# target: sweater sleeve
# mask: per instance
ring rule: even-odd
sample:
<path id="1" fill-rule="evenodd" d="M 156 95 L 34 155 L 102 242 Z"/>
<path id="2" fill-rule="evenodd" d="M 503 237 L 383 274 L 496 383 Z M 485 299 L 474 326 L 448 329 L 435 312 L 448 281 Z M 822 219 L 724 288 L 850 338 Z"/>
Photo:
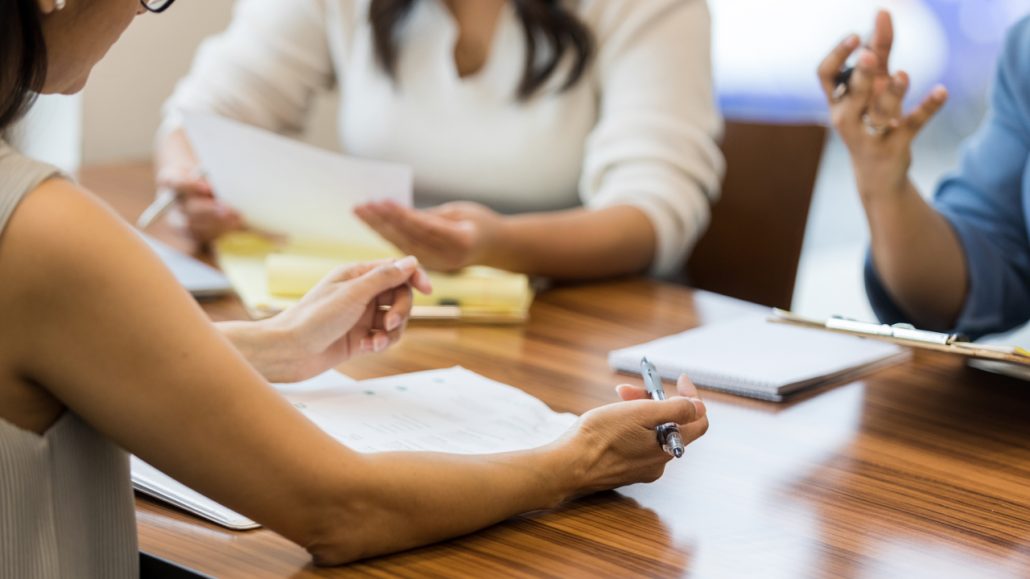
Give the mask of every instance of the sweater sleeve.
<path id="1" fill-rule="evenodd" d="M 951 224 L 962 246 L 969 276 L 966 300 L 955 325 L 955 330 L 973 337 L 1007 330 L 1026 321 L 1030 316 L 1030 243 L 1027 228 L 1026 201 L 1030 195 L 1030 73 L 1030 17 L 1015 27 L 1008 37 L 992 91 L 990 110 L 983 124 L 964 146 L 961 163 L 957 172 L 943 180 L 935 195 L 934 206 Z M 866 284 L 872 306 L 883 320 L 899 321 L 906 316 L 894 302 L 878 276 L 872 259 L 866 259 Z"/>
<path id="2" fill-rule="evenodd" d="M 589 209 L 628 204 L 640 209 L 651 219 L 657 234 L 657 250 L 651 269 L 657 276 L 677 273 L 710 218 L 710 205 L 719 193 L 724 161 L 716 142 L 722 127 L 714 97 L 710 50 L 710 17 L 705 0 L 679 0 L 670 2 L 612 2 L 597 33 L 600 118 L 587 143 L 580 188 L 581 199 Z"/>
<path id="3" fill-rule="evenodd" d="M 229 27 L 222 33 L 206 40 L 197 52 L 190 73 L 179 82 L 173 94 L 165 104 L 162 131 L 169 131 L 180 126 L 184 112 L 209 112 L 278 132 L 297 132 L 302 130 L 316 91 L 333 86 L 334 74 L 325 27 L 327 3 L 323 0 L 238 0 Z"/>

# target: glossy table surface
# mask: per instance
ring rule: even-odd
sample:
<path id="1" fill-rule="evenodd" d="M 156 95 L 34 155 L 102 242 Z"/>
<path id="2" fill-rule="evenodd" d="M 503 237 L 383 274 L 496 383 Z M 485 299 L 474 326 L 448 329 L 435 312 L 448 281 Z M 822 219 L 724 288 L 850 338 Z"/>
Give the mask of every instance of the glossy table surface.
<path id="1" fill-rule="evenodd" d="M 753 577 L 1030 577 L 1030 384 L 965 368 L 960 360 L 939 354 L 918 354 L 909 362 L 780 405 L 706 392 L 712 428 L 660 480 L 582 499 L 555 511 L 532 513 L 449 542 L 335 569 L 314 568 L 303 550 L 267 530 L 231 532 L 143 498 L 136 500 L 141 550 L 218 577 L 377 575 Z M 400 345 L 382 355 L 351 361 L 339 369 L 357 379 L 457 365 L 523 389 L 561 411 L 581 412 L 616 399 L 612 386 L 619 382 L 639 383 L 639 378 L 615 375 L 606 364 L 607 351 L 723 319 L 744 306 L 726 298 L 642 279 L 629 279 L 550 290 L 538 295 L 528 323 L 522 326 L 413 325 Z M 132 219 L 151 198 L 150 170 L 143 164 L 84 169 L 81 180 Z M 214 319 L 240 318 L 244 311 L 234 299 L 227 298 L 205 305 Z M 153 234 L 188 251 L 191 246 L 164 223 Z"/>

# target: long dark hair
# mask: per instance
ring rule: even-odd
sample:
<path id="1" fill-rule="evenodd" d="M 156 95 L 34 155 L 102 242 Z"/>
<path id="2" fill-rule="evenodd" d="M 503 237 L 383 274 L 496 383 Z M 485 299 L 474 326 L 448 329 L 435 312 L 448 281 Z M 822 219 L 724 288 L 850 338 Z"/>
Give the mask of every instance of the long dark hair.
<path id="1" fill-rule="evenodd" d="M 47 58 L 38 5 L 35 0 L 0 0 L 0 134 L 27 112 L 44 83 L 46 76 Z"/>
<path id="2" fill-rule="evenodd" d="M 512 0 L 521 21 L 526 41 L 525 65 L 517 93 L 519 100 L 526 100 L 545 84 L 557 68 L 566 51 L 570 49 L 574 52 L 574 63 L 560 90 L 565 90 L 576 84 L 586 71 L 594 52 L 594 38 L 590 31 L 573 13 L 563 6 L 562 0 Z M 397 28 L 410 12 L 417 0 L 372 0 L 369 10 L 369 16 L 374 35 L 374 45 L 378 62 L 389 75 L 395 78 L 398 53 Z M 544 59 L 538 58 L 541 45 L 550 49 Z"/>

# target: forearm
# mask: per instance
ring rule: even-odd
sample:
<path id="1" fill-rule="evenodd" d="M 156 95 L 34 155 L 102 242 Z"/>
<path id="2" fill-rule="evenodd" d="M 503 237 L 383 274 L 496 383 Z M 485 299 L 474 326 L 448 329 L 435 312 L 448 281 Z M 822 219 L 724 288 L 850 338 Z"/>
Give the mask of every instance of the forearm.
<path id="1" fill-rule="evenodd" d="M 967 292 L 967 267 L 964 252 L 957 236 L 947 220 L 924 200 L 911 182 L 907 181 L 901 193 L 889 195 L 863 195 L 862 199 L 869 222 L 872 240 L 872 255 L 878 273 L 890 294 L 917 325 L 929 328 L 942 329 L 952 327 L 963 305 Z"/>
<path id="2" fill-rule="evenodd" d="M 555 278 L 574 279 L 602 278 L 645 271 L 654 258 L 657 244 L 654 226 L 642 211 L 632 206 L 624 205 L 599 210 L 577 209 L 559 212 L 539 213 L 508 217 L 498 238 L 484 260 L 485 264 L 504 269 Z"/>
<path id="3" fill-rule="evenodd" d="M 306 547 L 320 565 L 333 565 L 407 549 L 470 533 L 524 512 L 554 507 L 575 494 L 578 488 L 568 473 L 572 472 L 567 444 L 560 442 L 541 449 L 488 456 L 469 456 L 423 453 L 390 453 L 366 455 L 361 469 L 340 470 L 349 491 L 341 495 L 338 488 L 335 497 L 343 500 L 337 515 L 327 527 L 328 531 Z"/>
<path id="4" fill-rule="evenodd" d="M 215 324 L 217 328 L 264 378 L 270 382 L 295 382 L 297 362 L 284 345 L 290 342 L 278 327 L 266 321 L 237 321 L 219 322 Z"/>

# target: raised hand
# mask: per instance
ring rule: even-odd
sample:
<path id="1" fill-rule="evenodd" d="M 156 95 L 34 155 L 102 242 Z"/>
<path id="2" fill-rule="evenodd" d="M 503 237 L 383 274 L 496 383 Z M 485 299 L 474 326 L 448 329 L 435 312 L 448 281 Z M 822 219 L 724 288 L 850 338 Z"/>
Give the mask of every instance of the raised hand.
<path id="1" fill-rule="evenodd" d="M 909 77 L 904 71 L 890 72 L 889 63 L 894 36 L 891 16 L 885 11 L 880 11 L 876 18 L 874 31 L 868 46 L 860 48 L 860 39 L 854 35 L 845 38 L 820 64 L 818 74 L 823 90 L 829 100 L 832 124 L 848 148 L 854 168 L 859 191 L 864 196 L 900 194 L 908 185 L 908 171 L 911 164 L 911 144 L 919 132 L 947 101 L 947 92 L 942 85 L 935 87 L 919 106 L 907 115 L 902 111 L 903 101 L 909 89 Z M 856 50 L 860 50 L 856 63 L 844 90 L 839 87 L 840 74 L 848 59 Z"/>

